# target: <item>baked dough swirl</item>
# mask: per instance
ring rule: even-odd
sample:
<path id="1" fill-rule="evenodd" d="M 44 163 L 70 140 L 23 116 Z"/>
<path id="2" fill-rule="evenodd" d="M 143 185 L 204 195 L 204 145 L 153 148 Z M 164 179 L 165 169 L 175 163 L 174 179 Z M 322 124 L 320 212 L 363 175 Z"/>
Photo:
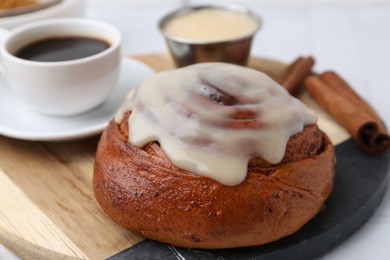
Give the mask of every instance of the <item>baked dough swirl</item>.
<path id="1" fill-rule="evenodd" d="M 179 246 L 195 248 L 227 248 L 259 245 L 280 239 L 297 231 L 320 211 L 333 186 L 335 156 L 333 146 L 325 134 L 320 131 L 316 124 L 306 124 L 302 130 L 289 137 L 281 161 L 275 164 L 255 155 L 248 161 L 244 180 L 235 185 L 225 185 L 215 179 L 200 175 L 177 166 L 167 155 L 159 141 L 153 140 L 141 146 L 128 142 L 131 135 L 131 118 L 133 110 L 123 109 L 118 112 L 120 120 L 110 122 L 102 135 L 97 150 L 94 168 L 93 186 L 97 200 L 108 215 L 126 228 L 147 238 L 153 239 Z M 256 128 L 261 127 L 257 122 L 253 122 L 252 115 L 237 109 L 234 117 L 245 123 L 237 123 L 233 118 L 225 128 L 240 129 L 245 126 Z M 222 97 L 223 102 L 238 102 L 239 97 L 228 95 L 218 85 L 218 103 Z M 197 96 L 197 102 L 204 102 L 203 97 Z"/>

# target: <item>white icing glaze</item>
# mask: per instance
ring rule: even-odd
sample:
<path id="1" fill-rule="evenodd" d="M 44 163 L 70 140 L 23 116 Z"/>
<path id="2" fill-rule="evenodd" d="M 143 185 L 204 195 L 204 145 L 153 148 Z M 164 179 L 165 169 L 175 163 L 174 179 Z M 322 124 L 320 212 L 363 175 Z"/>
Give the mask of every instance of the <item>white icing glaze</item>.
<path id="1" fill-rule="evenodd" d="M 194 11 L 188 13 L 180 16 L 178 16 L 168 22 L 163 29 L 165 33 L 171 36 L 176 37 L 198 41 L 219 41 L 228 40 L 251 34 L 258 28 L 258 22 L 252 17 L 243 13 L 235 11 L 208 8 Z"/>
<path id="2" fill-rule="evenodd" d="M 237 185 L 246 178 L 248 161 L 254 157 L 260 157 L 273 164 L 280 162 L 284 156 L 287 142 L 292 135 L 302 131 L 305 125 L 315 123 L 317 119 L 315 113 L 298 100 L 294 98 L 283 88 L 263 73 L 240 66 L 222 63 L 204 63 L 170 71 L 162 72 L 150 78 L 129 94 L 126 100 L 116 115 L 115 122 L 120 123 L 123 119 L 123 114 L 127 111 L 132 111 L 129 121 L 129 140 L 134 146 L 142 147 L 150 142 L 158 141 L 168 157 L 176 166 L 199 175 L 210 177 L 225 185 Z M 243 115 L 244 110 L 247 118 L 239 119 L 236 115 Z"/>

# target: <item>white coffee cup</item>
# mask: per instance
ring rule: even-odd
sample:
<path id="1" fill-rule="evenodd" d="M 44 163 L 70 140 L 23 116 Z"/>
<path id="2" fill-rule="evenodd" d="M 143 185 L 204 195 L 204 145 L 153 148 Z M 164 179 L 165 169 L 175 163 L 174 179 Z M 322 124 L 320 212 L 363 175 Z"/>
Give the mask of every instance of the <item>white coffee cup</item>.
<path id="1" fill-rule="evenodd" d="M 57 116 L 66 116 L 81 113 L 92 109 L 104 102 L 117 84 L 121 59 L 121 33 L 112 26 L 102 22 L 79 18 L 61 18 L 44 20 L 20 26 L 4 34 L 0 42 L 0 65 L 3 75 L 14 94 L 37 111 L 45 114 Z M 60 37 L 79 37 L 99 39 L 109 43 L 109 47 L 98 53 L 88 57 L 65 61 L 52 61 L 46 62 L 29 60 L 16 57 L 15 53 L 25 46 L 41 40 Z"/>

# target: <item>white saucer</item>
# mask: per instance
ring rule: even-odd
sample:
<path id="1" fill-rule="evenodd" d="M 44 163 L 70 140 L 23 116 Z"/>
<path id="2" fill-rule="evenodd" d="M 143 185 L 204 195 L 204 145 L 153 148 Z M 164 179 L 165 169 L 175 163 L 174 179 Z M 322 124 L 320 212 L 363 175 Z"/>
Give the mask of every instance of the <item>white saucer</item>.
<path id="1" fill-rule="evenodd" d="M 78 139 L 93 135 L 98 134 L 106 127 L 108 122 L 112 119 L 129 91 L 140 84 L 143 80 L 155 73 L 150 67 L 134 59 L 124 58 L 122 61 L 119 81 L 118 85 L 106 102 L 93 110 L 78 115 L 66 117 L 58 117 L 43 115 L 33 110 L 16 97 L 13 94 L 7 85 L 4 78 L 0 76 L 0 135 L 26 140 L 50 141 Z"/>

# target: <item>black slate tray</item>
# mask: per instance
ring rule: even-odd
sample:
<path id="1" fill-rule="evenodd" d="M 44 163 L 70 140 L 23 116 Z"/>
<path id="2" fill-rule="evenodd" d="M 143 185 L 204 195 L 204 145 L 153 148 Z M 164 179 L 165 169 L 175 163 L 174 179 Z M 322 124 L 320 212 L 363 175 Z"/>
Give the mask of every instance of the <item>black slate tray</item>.
<path id="1" fill-rule="evenodd" d="M 390 153 L 372 156 L 365 154 L 358 149 L 353 140 L 350 139 L 336 146 L 336 175 L 334 188 L 322 211 L 312 220 L 297 232 L 290 236 L 275 242 L 261 246 L 231 249 L 215 250 L 188 249 L 173 246 L 150 240 L 145 240 L 109 258 L 109 260 L 137 259 L 174 259 L 187 260 L 200 259 L 207 260 L 216 259 L 220 260 L 227 259 L 309 259 L 321 256 L 330 249 L 344 241 L 362 226 L 372 216 L 384 197 L 388 184 Z"/>

